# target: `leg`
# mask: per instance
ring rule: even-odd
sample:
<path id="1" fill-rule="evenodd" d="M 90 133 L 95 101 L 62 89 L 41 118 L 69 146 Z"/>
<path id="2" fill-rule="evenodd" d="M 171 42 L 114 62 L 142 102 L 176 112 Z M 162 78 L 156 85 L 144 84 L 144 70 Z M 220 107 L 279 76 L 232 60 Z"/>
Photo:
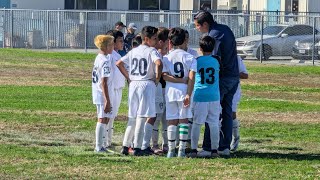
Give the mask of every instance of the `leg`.
<path id="1" fill-rule="evenodd" d="M 134 151 L 136 152 L 133 154 L 139 156 L 140 154 L 141 149 L 143 140 L 144 132 L 144 126 L 146 122 L 146 120 L 147 118 L 138 117 L 136 121 L 136 126 L 134 136 Z"/>
<path id="2" fill-rule="evenodd" d="M 110 147 L 112 143 L 113 131 L 114 127 L 113 129 L 114 118 L 110 118 L 109 122 L 106 129 L 107 136 L 105 137 L 107 137 L 107 141 L 105 141 L 106 147 Z"/>
<path id="3" fill-rule="evenodd" d="M 155 122 L 156 118 L 155 117 L 153 118 L 147 118 L 147 120 L 144 127 L 144 135 L 143 139 L 142 150 L 147 150 L 148 148 L 148 151 L 151 151 L 147 153 L 152 153 L 151 150 L 150 145 L 151 135 L 152 137 L 153 126 Z"/>
<path id="4" fill-rule="evenodd" d="M 236 117 L 236 112 L 233 112 L 233 123 L 232 138 L 230 149 L 232 151 L 236 151 L 236 150 L 238 147 L 240 139 L 240 135 L 239 130 L 240 124 L 237 118 Z"/>
<path id="5" fill-rule="evenodd" d="M 158 148 L 159 146 L 158 142 L 159 140 L 159 127 L 160 121 L 159 114 L 157 114 L 156 120 L 153 127 L 152 138 L 153 149 L 154 148 Z"/>
<path id="6" fill-rule="evenodd" d="M 168 131 L 167 129 L 168 135 L 168 144 L 169 148 L 168 152 L 167 157 L 170 158 L 175 156 L 175 146 L 176 148 L 175 144 L 176 138 L 177 125 L 179 121 L 180 120 L 169 120 L 168 123 Z"/>
<path id="7" fill-rule="evenodd" d="M 134 118 L 129 118 L 126 130 L 124 136 L 123 144 L 123 148 L 121 152 L 122 154 L 127 155 L 130 153 L 128 152 L 129 148 L 130 147 L 133 140 L 135 129 L 136 123 L 136 119 Z"/>
<path id="8" fill-rule="evenodd" d="M 213 157 L 218 157 L 218 152 L 217 152 L 219 145 L 219 135 L 220 129 L 219 125 L 220 113 L 221 112 L 220 107 L 220 102 L 218 101 L 214 102 L 210 102 L 208 107 L 209 111 L 207 119 L 207 123 L 210 129 L 211 142 L 212 156 Z"/>
<path id="9" fill-rule="evenodd" d="M 186 145 L 188 137 L 189 127 L 188 123 L 188 119 L 180 119 L 179 122 L 179 144 L 178 157 L 185 157 L 185 153 Z"/>
<path id="10" fill-rule="evenodd" d="M 161 116 L 162 133 L 162 140 L 163 138 L 162 146 L 162 150 L 166 152 L 168 149 L 168 143 L 167 128 L 168 126 L 167 121 L 165 117 L 165 113 L 164 112 Z"/>

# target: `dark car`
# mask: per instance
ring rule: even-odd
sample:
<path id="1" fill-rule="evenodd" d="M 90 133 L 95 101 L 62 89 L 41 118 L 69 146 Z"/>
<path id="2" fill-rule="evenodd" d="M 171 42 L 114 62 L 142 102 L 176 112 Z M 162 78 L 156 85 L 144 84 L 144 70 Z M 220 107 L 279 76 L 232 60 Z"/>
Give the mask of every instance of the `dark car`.
<path id="1" fill-rule="evenodd" d="M 295 59 L 308 60 L 312 59 L 313 51 L 313 49 L 315 49 L 314 54 L 315 59 L 320 59 L 320 36 L 316 36 L 315 41 L 315 47 L 313 41 L 314 43 L 313 37 L 311 37 L 301 40 L 296 41 L 293 47 L 292 56 Z"/>

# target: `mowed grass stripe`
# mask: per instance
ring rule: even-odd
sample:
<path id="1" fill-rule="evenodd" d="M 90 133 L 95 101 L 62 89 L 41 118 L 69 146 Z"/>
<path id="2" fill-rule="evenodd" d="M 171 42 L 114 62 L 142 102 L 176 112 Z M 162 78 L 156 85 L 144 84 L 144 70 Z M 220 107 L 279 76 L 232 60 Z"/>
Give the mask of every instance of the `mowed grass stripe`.
<path id="1" fill-rule="evenodd" d="M 293 76 L 296 75 L 320 75 L 320 68 L 317 66 L 299 66 L 289 65 L 269 64 L 265 64 L 249 63 L 245 63 L 249 73 L 264 73 L 283 74 L 292 74 Z"/>
<path id="2" fill-rule="evenodd" d="M 258 91 L 276 91 L 289 93 L 290 92 L 308 93 L 320 93 L 320 88 L 306 88 L 298 87 L 294 87 L 293 88 L 294 84 L 291 86 L 285 86 L 267 85 L 261 84 L 255 85 L 242 83 L 241 85 L 241 89 L 243 90 Z"/>

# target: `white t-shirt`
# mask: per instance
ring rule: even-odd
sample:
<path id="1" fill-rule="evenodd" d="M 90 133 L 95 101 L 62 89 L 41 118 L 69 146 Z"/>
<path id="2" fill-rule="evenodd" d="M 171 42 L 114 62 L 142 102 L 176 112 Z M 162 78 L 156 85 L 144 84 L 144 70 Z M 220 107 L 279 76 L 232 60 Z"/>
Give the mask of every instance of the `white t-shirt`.
<path id="1" fill-rule="evenodd" d="M 239 73 L 243 73 L 248 74 L 248 72 L 244 63 L 243 62 L 242 58 L 239 56 L 238 55 L 238 59 L 237 57 L 238 61 Z M 241 94 L 241 86 L 239 82 L 237 90 L 234 95 L 234 100 L 235 98 L 238 102 L 240 100 Z"/>
<path id="2" fill-rule="evenodd" d="M 169 74 L 178 78 L 185 78 L 189 76 L 189 71 L 194 71 L 195 73 L 197 69 L 196 60 L 192 55 L 181 49 L 177 49 L 170 51 L 169 54 L 164 56 L 163 59 L 163 72 L 165 72 Z M 166 95 L 167 93 L 166 99 L 168 102 L 179 101 L 183 101 L 184 98 L 187 92 L 187 84 L 181 83 L 176 83 L 168 82 L 167 80 L 166 87 Z"/>
<path id="3" fill-rule="evenodd" d="M 117 66 L 116 68 L 116 63 L 120 58 L 121 60 L 121 55 L 117 52 L 113 50 L 112 54 L 111 54 L 113 62 L 114 72 L 114 78 L 113 80 L 114 84 L 114 88 L 117 89 L 124 88 L 125 86 L 125 80 L 126 80 L 125 78 L 118 68 Z"/>
<path id="4" fill-rule="evenodd" d="M 161 57 L 159 53 L 155 48 L 144 45 L 139 45 L 139 46 L 135 48 L 130 51 L 123 57 L 121 59 L 124 63 L 129 65 L 129 76 L 130 80 L 135 81 L 147 80 L 151 80 L 155 78 L 155 61 L 157 60 L 161 60 Z"/>
<path id="5" fill-rule="evenodd" d="M 104 77 L 108 77 L 107 85 L 109 90 L 113 89 L 113 85 L 114 69 L 112 65 L 112 59 L 110 55 L 106 56 L 102 54 L 98 54 L 96 57 L 92 73 L 92 90 L 93 104 L 104 104 L 104 98 L 101 85 L 102 81 L 102 80 Z"/>
<path id="6" fill-rule="evenodd" d="M 194 56 L 194 58 L 197 58 L 199 56 L 197 51 L 193 49 L 189 48 L 188 47 L 187 52 Z"/>

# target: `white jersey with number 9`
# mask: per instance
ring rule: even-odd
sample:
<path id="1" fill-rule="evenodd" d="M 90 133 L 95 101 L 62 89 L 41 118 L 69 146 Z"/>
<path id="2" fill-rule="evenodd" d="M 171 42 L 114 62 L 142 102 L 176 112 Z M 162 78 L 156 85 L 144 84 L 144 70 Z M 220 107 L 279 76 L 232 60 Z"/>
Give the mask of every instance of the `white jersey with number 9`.
<path id="1" fill-rule="evenodd" d="M 163 72 L 165 72 L 172 76 L 176 77 L 177 78 L 185 78 L 189 77 L 189 71 L 193 71 L 196 72 L 196 59 L 189 53 L 181 49 L 176 49 L 171 51 L 170 50 L 169 54 L 163 57 Z M 188 84 L 167 82 L 166 87 L 166 92 L 168 99 L 166 99 L 170 102 L 175 101 L 183 101 L 185 94 L 186 96 L 187 90 L 187 85 Z"/>
<path id="2" fill-rule="evenodd" d="M 144 45 L 141 45 L 129 51 L 124 57 L 120 58 L 124 63 L 129 65 L 129 76 L 130 80 L 135 81 L 149 80 L 153 80 L 155 77 L 155 61 L 157 60 L 161 60 L 161 56 L 155 48 Z"/>

